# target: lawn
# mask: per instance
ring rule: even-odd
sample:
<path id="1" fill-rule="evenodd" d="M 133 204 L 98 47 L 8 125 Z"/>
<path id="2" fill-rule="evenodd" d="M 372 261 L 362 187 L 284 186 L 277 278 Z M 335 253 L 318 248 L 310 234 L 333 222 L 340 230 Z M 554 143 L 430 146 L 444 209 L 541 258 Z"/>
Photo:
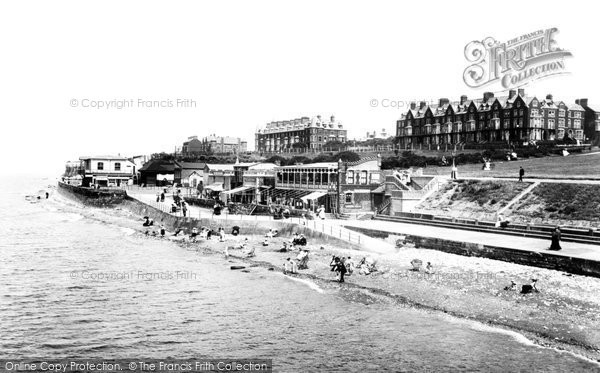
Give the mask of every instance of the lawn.
<path id="1" fill-rule="evenodd" d="M 458 165 L 458 177 L 511 177 L 518 178 L 519 167 L 523 167 L 525 171 L 525 179 L 529 176 L 534 176 L 540 178 L 600 178 L 600 152 L 597 153 L 586 153 L 574 155 L 570 155 L 566 157 L 558 156 L 551 156 L 539 158 L 534 158 L 512 161 L 503 161 L 493 163 L 491 171 L 482 171 L 482 164 Z M 450 167 L 429 166 L 423 170 L 425 175 L 450 175 L 451 169 Z"/>

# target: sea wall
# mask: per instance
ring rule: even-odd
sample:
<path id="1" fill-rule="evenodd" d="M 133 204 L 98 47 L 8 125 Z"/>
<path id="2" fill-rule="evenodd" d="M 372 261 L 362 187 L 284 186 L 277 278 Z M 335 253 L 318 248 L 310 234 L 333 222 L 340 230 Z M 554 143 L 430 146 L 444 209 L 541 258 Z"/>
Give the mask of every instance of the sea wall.
<path id="1" fill-rule="evenodd" d="M 190 230 L 194 227 L 207 227 L 215 230 L 222 226 L 228 234 L 234 226 L 239 226 L 241 234 L 249 235 L 263 235 L 267 233 L 269 229 L 277 229 L 279 233 L 288 236 L 296 232 L 303 234 L 307 237 L 310 244 L 310 238 L 317 238 L 330 244 L 345 247 L 352 249 L 361 249 L 360 246 L 332 236 L 326 233 L 317 231 L 304 226 L 279 220 L 252 220 L 252 217 L 246 216 L 241 220 L 231 216 L 227 219 L 200 219 L 188 217 L 178 217 L 162 211 L 130 197 L 128 197 L 118 206 L 142 217 L 147 216 L 154 220 L 156 226 L 162 224 L 169 230 L 174 230 L 177 228 L 182 228 Z"/>
<path id="2" fill-rule="evenodd" d="M 600 262 L 584 259 L 546 253 L 526 251 L 489 245 L 479 244 L 413 235 L 406 235 L 406 241 L 414 244 L 416 248 L 422 248 L 436 250 L 459 255 L 481 257 L 524 265 L 556 270 L 581 275 L 600 277 Z M 385 231 L 348 226 L 346 228 L 375 238 L 386 239 L 397 234 Z"/>
<path id="3" fill-rule="evenodd" d="M 97 207 L 109 207 L 117 205 L 123 202 L 127 197 L 126 191 L 119 189 L 96 189 L 70 185 L 59 181 L 57 189 L 59 193 L 64 194 L 77 200 L 83 203 Z"/>

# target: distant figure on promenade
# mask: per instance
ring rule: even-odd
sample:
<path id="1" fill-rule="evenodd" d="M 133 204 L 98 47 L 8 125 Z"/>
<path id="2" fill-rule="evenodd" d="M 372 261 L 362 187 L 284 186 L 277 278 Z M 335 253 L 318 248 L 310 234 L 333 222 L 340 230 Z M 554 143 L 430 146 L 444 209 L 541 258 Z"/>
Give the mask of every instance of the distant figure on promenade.
<path id="1" fill-rule="evenodd" d="M 224 228 L 220 227 L 218 230 L 219 236 L 219 240 L 220 242 L 224 242 L 225 240 L 225 232 Z"/>
<path id="2" fill-rule="evenodd" d="M 325 210 L 324 205 L 321 205 L 318 211 L 317 210 L 318 216 L 321 220 L 325 220 Z"/>
<path id="3" fill-rule="evenodd" d="M 160 194 L 160 202 L 164 202 L 165 198 L 165 194 L 164 192 Z"/>
<path id="4" fill-rule="evenodd" d="M 451 178 L 453 179 L 457 179 L 457 168 L 455 164 L 453 164 L 451 171 Z"/>
<path id="5" fill-rule="evenodd" d="M 561 236 L 561 232 L 559 226 L 556 226 L 552 233 L 551 240 L 551 245 L 549 249 L 549 250 L 558 251 L 562 249 L 560 245 Z"/>
<path id="6" fill-rule="evenodd" d="M 49 192 L 45 192 L 46 199 L 50 198 L 49 197 Z"/>
<path id="7" fill-rule="evenodd" d="M 160 202 L 160 194 L 158 191 L 156 194 L 156 201 L 157 203 Z"/>
<path id="8" fill-rule="evenodd" d="M 447 166 L 448 164 L 447 160 L 445 156 L 442 156 L 441 161 L 442 166 Z"/>
<path id="9" fill-rule="evenodd" d="M 187 205 L 184 201 L 183 203 L 182 201 L 181 206 L 183 217 L 186 217 L 187 211 Z"/>
<path id="10" fill-rule="evenodd" d="M 307 221 L 306 216 L 307 215 L 303 214 L 302 213 L 301 224 L 305 226 L 307 225 Z"/>
<path id="11" fill-rule="evenodd" d="M 525 170 L 521 167 L 520 166 L 519 173 L 519 177 L 518 181 L 521 182 L 523 181 L 523 177 L 525 174 Z"/>
<path id="12" fill-rule="evenodd" d="M 160 233 L 161 237 L 164 237 L 166 232 L 164 225 L 161 224 L 160 227 Z"/>
<path id="13" fill-rule="evenodd" d="M 507 228 L 510 222 L 510 220 L 506 218 L 501 214 L 499 214 L 496 221 L 495 226 L 497 228 Z"/>

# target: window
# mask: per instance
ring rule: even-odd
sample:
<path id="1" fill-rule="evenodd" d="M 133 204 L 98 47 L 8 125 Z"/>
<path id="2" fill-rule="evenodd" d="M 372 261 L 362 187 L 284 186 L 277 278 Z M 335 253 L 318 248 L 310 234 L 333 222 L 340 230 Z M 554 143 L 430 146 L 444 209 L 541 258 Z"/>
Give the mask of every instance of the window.
<path id="1" fill-rule="evenodd" d="M 575 111 L 575 118 L 581 118 L 581 112 L 577 111 L 576 113 Z"/>
<path id="2" fill-rule="evenodd" d="M 559 118 L 558 122 L 559 126 L 560 127 L 564 127 L 565 125 L 565 119 L 563 118 Z"/>
<path id="3" fill-rule="evenodd" d="M 350 204 L 352 203 L 352 193 L 345 193 L 345 203 Z"/>
<path id="4" fill-rule="evenodd" d="M 549 110 L 548 112 L 548 116 L 555 116 L 555 114 L 556 114 L 554 110 Z"/>
<path id="5" fill-rule="evenodd" d="M 574 128 L 578 129 L 581 128 L 581 121 L 579 119 L 575 119 L 574 122 Z"/>
<path id="6" fill-rule="evenodd" d="M 548 119 L 548 128 L 551 129 L 555 128 L 555 120 L 553 119 Z"/>
<path id="7" fill-rule="evenodd" d="M 368 172 L 366 171 L 361 171 L 360 176 L 360 184 L 367 184 L 367 180 Z"/>
<path id="8" fill-rule="evenodd" d="M 565 115 L 565 110 L 561 109 L 559 111 L 559 115 L 560 117 L 564 117 Z"/>
<path id="9" fill-rule="evenodd" d="M 322 141 L 322 137 L 320 135 L 318 138 L 319 143 L 320 142 Z"/>
<path id="10" fill-rule="evenodd" d="M 103 162 L 98 162 L 97 164 L 97 168 L 98 170 L 102 170 L 104 169 L 104 165 Z"/>
<path id="11" fill-rule="evenodd" d="M 521 108 L 519 111 L 519 116 L 523 116 L 524 112 L 523 108 L 522 110 Z"/>
<path id="12" fill-rule="evenodd" d="M 532 109 L 531 112 L 531 116 L 537 116 L 538 114 L 538 110 L 536 109 Z"/>
<path id="13" fill-rule="evenodd" d="M 120 162 L 116 162 L 115 165 L 115 171 L 120 171 L 121 169 L 121 164 Z"/>
<path id="14" fill-rule="evenodd" d="M 348 171 L 347 174 L 347 178 L 346 183 L 349 184 L 353 184 L 354 182 L 354 171 Z"/>

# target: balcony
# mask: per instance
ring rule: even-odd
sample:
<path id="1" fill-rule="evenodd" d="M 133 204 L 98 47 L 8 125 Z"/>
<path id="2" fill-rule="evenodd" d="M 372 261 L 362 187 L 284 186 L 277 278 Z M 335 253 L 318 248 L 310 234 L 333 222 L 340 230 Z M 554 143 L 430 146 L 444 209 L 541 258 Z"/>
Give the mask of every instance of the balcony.
<path id="1" fill-rule="evenodd" d="M 336 183 L 312 184 L 290 183 L 276 182 L 276 188 L 296 189 L 303 190 L 325 190 L 336 189 Z"/>

